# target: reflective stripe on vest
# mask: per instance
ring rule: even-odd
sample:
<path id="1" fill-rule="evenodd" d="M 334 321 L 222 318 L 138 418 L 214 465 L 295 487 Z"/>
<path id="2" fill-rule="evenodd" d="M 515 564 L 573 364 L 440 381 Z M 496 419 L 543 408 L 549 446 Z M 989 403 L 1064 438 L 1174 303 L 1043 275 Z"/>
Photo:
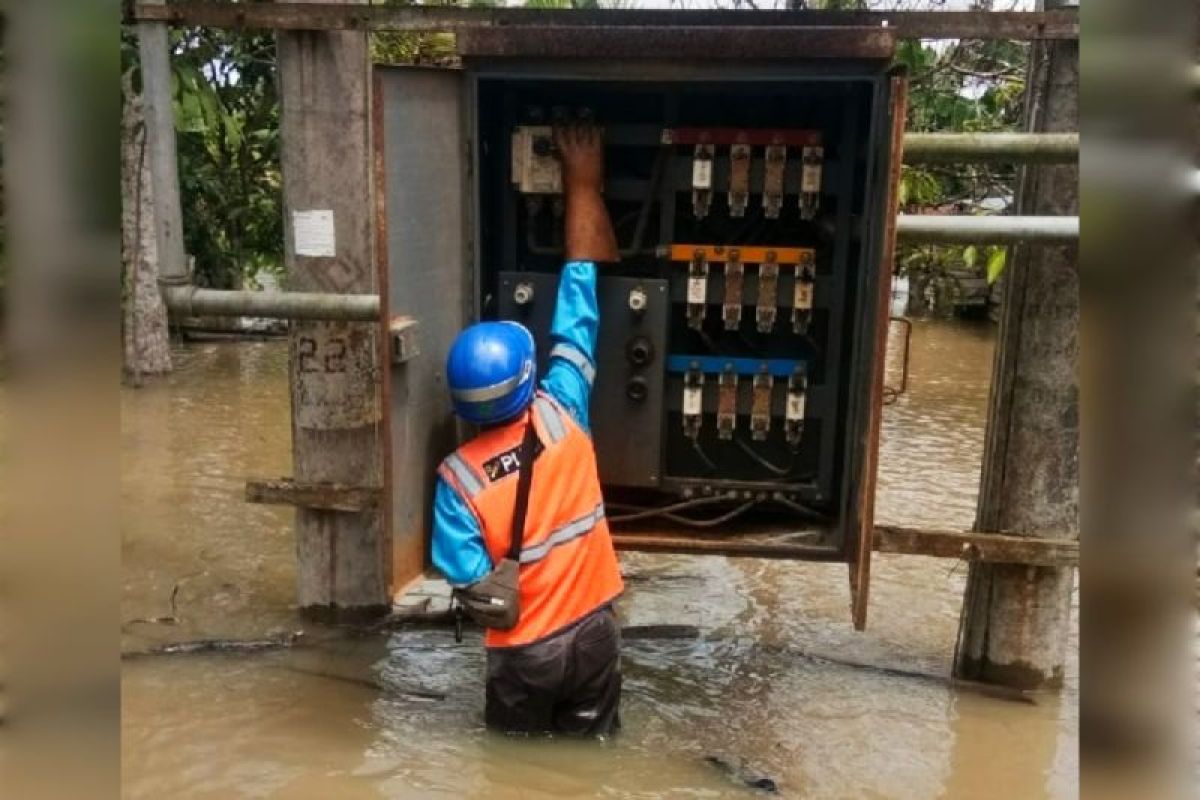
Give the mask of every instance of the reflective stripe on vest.
<path id="1" fill-rule="evenodd" d="M 546 539 L 536 544 L 522 549 L 519 560 L 522 565 L 536 562 L 546 557 L 553 548 L 565 544 L 591 532 L 599 521 L 605 517 L 604 503 L 600 503 L 594 510 L 583 517 L 567 523 L 551 532 Z"/>
<path id="2" fill-rule="evenodd" d="M 484 488 L 483 482 L 474 471 L 456 451 L 446 458 L 443 462 L 470 498 L 479 494 Z"/>
<path id="3" fill-rule="evenodd" d="M 538 417 L 546 431 L 551 443 L 556 443 L 562 440 L 566 434 L 566 427 L 558 409 L 549 399 L 539 395 L 535 400 L 534 404 Z"/>
<path id="4" fill-rule="evenodd" d="M 562 358 L 576 367 L 582 374 L 589 386 L 594 383 L 596 372 L 595 368 L 583 353 L 574 346 L 566 343 L 558 343 L 551 349 L 550 358 Z"/>
<path id="5" fill-rule="evenodd" d="M 528 413 L 507 424 L 485 430 L 456 450 L 457 459 L 446 459 L 440 472 L 454 483 L 478 522 L 491 562 L 504 558 L 509 548 L 517 481 L 508 479 L 517 474 L 510 459 L 520 446 L 527 420 L 532 416 L 543 449 L 535 462 L 526 520 L 525 539 L 519 559 L 521 565 L 519 585 L 521 612 L 517 625 L 510 630 L 488 629 L 484 642 L 491 648 L 515 647 L 531 643 L 558 631 L 620 595 L 623 585 L 606 518 L 592 441 L 583 428 L 550 396 L 539 391 Z"/>

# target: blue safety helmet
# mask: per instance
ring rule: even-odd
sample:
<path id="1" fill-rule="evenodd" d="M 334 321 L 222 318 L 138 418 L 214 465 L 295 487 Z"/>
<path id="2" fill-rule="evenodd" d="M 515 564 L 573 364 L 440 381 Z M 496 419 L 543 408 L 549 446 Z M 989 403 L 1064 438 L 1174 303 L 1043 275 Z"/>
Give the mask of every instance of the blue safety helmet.
<path id="1" fill-rule="evenodd" d="M 534 337 L 523 325 L 510 321 L 476 323 L 458 334 L 451 347 L 446 362 L 447 380 L 455 412 L 467 421 L 484 425 L 498 423 L 514 417 L 526 408 L 532 400 L 536 379 Z"/>

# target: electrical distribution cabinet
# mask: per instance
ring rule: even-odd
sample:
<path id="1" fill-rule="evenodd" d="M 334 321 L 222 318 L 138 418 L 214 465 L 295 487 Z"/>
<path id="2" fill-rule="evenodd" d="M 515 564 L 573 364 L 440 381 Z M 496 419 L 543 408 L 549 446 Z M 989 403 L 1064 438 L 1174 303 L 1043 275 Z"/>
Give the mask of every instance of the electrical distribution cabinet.
<path id="1" fill-rule="evenodd" d="M 463 326 L 481 318 L 518 320 L 534 331 L 543 367 L 562 256 L 563 202 L 551 126 L 580 117 L 594 120 L 605 132 L 605 197 L 621 250 L 620 262 L 599 266 L 600 328 L 591 425 L 610 519 L 709 536 L 784 528 L 805 533 L 805 548 L 789 550 L 793 557 L 849 561 L 861 607 L 869 554 L 887 275 L 899 126 L 902 121 L 902 82 L 888 71 L 893 42 L 886 30 L 842 30 L 832 39 L 821 29 L 509 29 L 468 31 L 458 37 L 464 69 L 378 68 L 376 108 L 389 313 L 417 319 L 420 355 L 394 367 L 391 379 L 393 523 L 398 535 L 425 535 L 434 466 L 463 434 L 452 421 L 441 369 L 450 341 Z"/>

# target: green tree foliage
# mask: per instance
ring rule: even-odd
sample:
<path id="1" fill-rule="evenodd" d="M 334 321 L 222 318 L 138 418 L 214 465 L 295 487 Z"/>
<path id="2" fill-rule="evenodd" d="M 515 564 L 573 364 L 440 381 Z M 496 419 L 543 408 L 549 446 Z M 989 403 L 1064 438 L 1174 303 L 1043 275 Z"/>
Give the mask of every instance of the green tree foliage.
<path id="1" fill-rule="evenodd" d="M 208 29 L 195 29 L 173 33 L 175 100 L 185 241 L 188 252 L 196 258 L 199 282 L 222 288 L 236 287 L 261 269 L 276 270 L 281 267 L 283 242 L 279 140 L 279 105 L 275 76 L 275 38 L 269 34 L 254 34 Z"/>
<path id="2" fill-rule="evenodd" d="M 1028 44 L 1008 41 L 963 41 L 946 47 L 908 39 L 898 44 L 897 61 L 908 69 L 911 80 L 907 129 L 912 132 L 996 132 L 1017 130 L 1021 125 Z M 1011 201 L 1016 172 L 1010 165 L 954 164 L 950 165 L 905 165 L 902 174 L 899 203 L 907 213 L 995 213 Z M 898 251 L 897 272 L 911 278 L 914 297 L 946 310 L 958 292 L 957 275 L 986 275 L 989 285 L 998 279 L 1007 260 L 1007 247 L 902 246 Z"/>
<path id="3" fill-rule="evenodd" d="M 198 29 L 174 32 L 172 43 L 186 250 L 195 257 L 199 282 L 218 287 L 235 287 L 261 269 L 279 269 L 282 259 L 282 220 L 279 154 L 279 106 L 276 88 L 274 36 L 270 35 Z M 1012 130 L 1020 125 L 1028 44 L 1012 42 L 960 42 L 947 47 L 919 41 L 901 41 L 896 60 L 908 68 L 911 78 L 908 130 L 917 131 L 980 132 Z M 910 213 L 985 213 L 1011 196 L 1013 168 L 982 165 L 924 165 L 904 168 L 901 190 L 901 206 Z M 451 34 L 388 32 L 372 36 L 372 57 L 376 62 L 446 66 L 457 63 Z M 967 254 L 959 247 L 927 246 L 901 249 L 896 270 L 920 284 L 943 280 L 949 269 L 967 265 Z M 971 265 L 995 279 L 1002 270 L 1006 253 L 998 247 L 975 252 Z M 627 0 L 527 0 L 526 5 L 548 8 L 625 6 Z M 808 0 L 799 7 L 849 9 L 874 6 L 861 0 Z M 447 4 L 494 5 L 496 0 L 451 1 Z M 136 53 L 136 46 L 127 46 L 129 59 Z"/>

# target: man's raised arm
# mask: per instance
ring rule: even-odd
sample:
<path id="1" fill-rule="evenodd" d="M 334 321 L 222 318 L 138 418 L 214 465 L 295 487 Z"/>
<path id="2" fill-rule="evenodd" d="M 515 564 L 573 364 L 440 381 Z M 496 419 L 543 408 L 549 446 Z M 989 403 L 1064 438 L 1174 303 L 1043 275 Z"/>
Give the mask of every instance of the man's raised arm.
<path id="1" fill-rule="evenodd" d="M 612 262 L 619 258 L 615 236 L 601 193 L 604 169 L 602 135 L 593 126 L 573 126 L 556 129 L 555 139 L 562 163 L 565 200 L 565 263 L 562 271 L 551 329 L 552 347 L 547 372 L 541 386 L 564 406 L 586 431 L 589 427 L 589 401 L 596 370 L 595 353 L 599 321 L 596 291 L 596 261 Z"/>

